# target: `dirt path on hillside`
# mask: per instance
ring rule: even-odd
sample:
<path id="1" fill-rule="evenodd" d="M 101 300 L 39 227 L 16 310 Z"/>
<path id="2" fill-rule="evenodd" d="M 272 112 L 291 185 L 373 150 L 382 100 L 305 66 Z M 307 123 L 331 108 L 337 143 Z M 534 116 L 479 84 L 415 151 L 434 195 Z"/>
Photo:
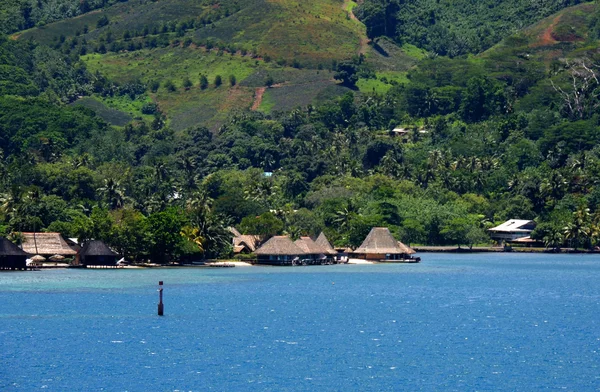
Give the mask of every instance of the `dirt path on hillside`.
<path id="1" fill-rule="evenodd" d="M 252 111 L 257 111 L 259 107 L 262 102 L 263 97 L 266 90 L 266 87 L 258 87 L 260 88 L 256 88 L 255 94 L 254 101 L 251 108 Z"/>
<path id="2" fill-rule="evenodd" d="M 553 38 L 552 33 L 554 29 L 560 20 L 561 16 L 559 15 L 559 16 L 555 17 L 550 25 L 543 32 L 540 36 L 540 37 L 539 41 L 534 44 L 533 46 L 547 46 L 552 45 L 558 43 L 558 41 L 557 41 Z"/>
<path id="3" fill-rule="evenodd" d="M 351 20 L 355 21 L 362 24 L 363 23 L 358 19 L 350 8 L 350 1 L 352 0 L 344 0 L 344 2 L 342 5 L 342 9 L 347 12 L 347 13 Z M 359 45 L 358 54 L 366 54 L 370 40 L 366 37 L 361 37 L 359 41 Z"/>

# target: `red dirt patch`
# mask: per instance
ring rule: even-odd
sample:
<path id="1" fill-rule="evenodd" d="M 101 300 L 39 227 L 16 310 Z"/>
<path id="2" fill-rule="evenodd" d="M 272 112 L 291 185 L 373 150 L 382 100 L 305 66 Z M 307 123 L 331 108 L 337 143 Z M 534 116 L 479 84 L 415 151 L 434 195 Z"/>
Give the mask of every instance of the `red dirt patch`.
<path id="1" fill-rule="evenodd" d="M 259 107 L 262 102 L 263 97 L 266 90 L 266 87 L 258 87 L 260 88 L 256 88 L 254 100 L 251 110 L 254 111 L 258 110 Z"/>
<path id="2" fill-rule="evenodd" d="M 549 46 L 558 43 L 554 38 L 552 34 L 554 29 L 560 20 L 561 16 L 559 15 L 553 19 L 552 23 L 543 31 L 539 37 L 539 40 L 531 45 L 532 47 L 543 46 Z"/>

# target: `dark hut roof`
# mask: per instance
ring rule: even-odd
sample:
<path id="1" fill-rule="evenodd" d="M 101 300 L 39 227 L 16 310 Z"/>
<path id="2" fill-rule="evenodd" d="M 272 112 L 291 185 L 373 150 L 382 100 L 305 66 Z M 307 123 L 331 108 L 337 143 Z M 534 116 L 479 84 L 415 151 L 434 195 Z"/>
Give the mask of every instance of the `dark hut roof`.
<path id="1" fill-rule="evenodd" d="M 323 232 L 322 231 L 316 240 L 315 243 L 325 250 L 326 253 L 332 255 L 337 255 L 337 252 L 332 246 Z"/>
<path id="2" fill-rule="evenodd" d="M 255 254 L 260 255 L 304 255 L 305 252 L 292 242 L 290 238 L 286 236 L 274 236 L 266 242 L 259 248 L 255 252 Z"/>
<path id="3" fill-rule="evenodd" d="M 83 246 L 80 251 L 80 256 L 116 256 L 118 255 L 105 245 L 102 241 L 96 240 L 87 241 Z"/>
<path id="4" fill-rule="evenodd" d="M 294 244 L 295 244 L 307 254 L 323 254 L 327 251 L 325 249 L 317 244 L 309 237 L 301 237 L 301 238 L 295 241 Z"/>
<path id="5" fill-rule="evenodd" d="M 24 251 L 32 254 L 49 255 L 60 255 L 67 256 L 74 255 L 78 253 L 69 246 L 59 233 L 33 233 L 29 232 L 27 233 L 23 233 L 24 241 L 22 245 Z"/>
<path id="6" fill-rule="evenodd" d="M 374 227 L 370 232 L 359 248 L 357 248 L 353 253 L 366 254 L 400 254 L 405 253 L 399 245 L 398 241 L 393 237 L 388 228 L 384 227 Z"/>
<path id="7" fill-rule="evenodd" d="M 27 253 L 18 247 L 18 246 L 11 242 L 7 239 L 3 237 L 0 237 L 0 256 L 28 256 L 28 253 Z"/>

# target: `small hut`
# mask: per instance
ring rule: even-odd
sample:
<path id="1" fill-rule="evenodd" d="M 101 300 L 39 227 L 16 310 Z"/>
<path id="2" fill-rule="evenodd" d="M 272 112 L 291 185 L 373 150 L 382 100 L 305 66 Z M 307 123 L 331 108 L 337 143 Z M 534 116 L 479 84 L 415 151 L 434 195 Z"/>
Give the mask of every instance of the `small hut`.
<path id="1" fill-rule="evenodd" d="M 253 253 L 257 249 L 257 245 L 260 241 L 260 237 L 255 235 L 241 235 L 233 238 L 233 250 L 235 254 L 246 254 Z"/>
<path id="2" fill-rule="evenodd" d="M 301 260 L 306 254 L 303 250 L 296 245 L 288 236 L 274 236 L 263 244 L 262 246 L 255 251 L 257 258 L 257 264 L 278 265 L 293 265 Z"/>
<path id="3" fill-rule="evenodd" d="M 374 227 L 360 246 L 353 253 L 356 257 L 368 260 L 377 261 L 384 261 L 415 262 L 419 259 L 413 259 L 410 255 L 415 253 L 415 251 L 395 239 L 390 232 L 388 228 L 384 227 Z"/>
<path id="4" fill-rule="evenodd" d="M 60 234 L 51 232 L 47 233 L 27 232 L 23 233 L 24 240 L 22 244 L 23 250 L 31 254 L 44 256 L 46 258 L 56 255 L 60 255 L 66 257 L 71 257 L 77 254 L 76 250 L 70 247 Z"/>
<path id="5" fill-rule="evenodd" d="M 26 261 L 28 254 L 17 246 L 4 237 L 0 237 L 0 270 L 23 270 L 27 269 Z"/>
<path id="6" fill-rule="evenodd" d="M 80 263 L 84 266 L 94 266 L 117 267 L 117 256 L 119 256 L 101 241 L 97 240 L 91 240 L 84 244 L 79 253 Z"/>
<path id="7" fill-rule="evenodd" d="M 326 250 L 320 246 L 308 236 L 303 236 L 293 243 L 305 252 L 305 259 L 311 264 L 323 264 L 327 263 L 327 259 Z"/>
<path id="8" fill-rule="evenodd" d="M 322 231 L 315 241 L 315 243 L 323 249 L 326 255 L 333 259 L 335 262 L 339 261 L 338 258 L 338 252 L 334 249 L 329 241 L 323 232 Z"/>
<path id="9" fill-rule="evenodd" d="M 233 236 L 232 242 L 234 254 L 246 254 L 253 253 L 257 248 L 261 240 L 261 237 L 257 235 L 243 235 L 234 227 L 228 227 L 228 230 Z"/>

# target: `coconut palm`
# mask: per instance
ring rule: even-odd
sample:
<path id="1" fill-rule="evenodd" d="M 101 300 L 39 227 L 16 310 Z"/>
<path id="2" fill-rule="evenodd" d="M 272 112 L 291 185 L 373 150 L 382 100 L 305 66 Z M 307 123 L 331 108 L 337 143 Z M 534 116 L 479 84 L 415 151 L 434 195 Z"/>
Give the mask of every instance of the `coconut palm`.
<path id="1" fill-rule="evenodd" d="M 126 198 L 124 190 L 119 181 L 113 178 L 108 178 L 103 180 L 103 186 L 97 190 L 102 196 L 104 200 L 108 205 L 110 210 L 121 208 L 124 206 Z"/>
<path id="2" fill-rule="evenodd" d="M 581 207 L 573 213 L 573 221 L 568 224 L 563 230 L 565 238 L 569 240 L 574 246 L 572 246 L 576 249 L 582 240 L 585 241 L 589 240 L 590 234 L 590 223 L 589 221 L 590 217 L 589 208 Z"/>
<path id="3" fill-rule="evenodd" d="M 200 252 L 204 253 L 205 250 L 204 247 L 205 238 L 201 234 L 199 228 L 190 226 L 184 226 L 181 230 L 181 235 L 187 240 L 197 245 Z"/>

